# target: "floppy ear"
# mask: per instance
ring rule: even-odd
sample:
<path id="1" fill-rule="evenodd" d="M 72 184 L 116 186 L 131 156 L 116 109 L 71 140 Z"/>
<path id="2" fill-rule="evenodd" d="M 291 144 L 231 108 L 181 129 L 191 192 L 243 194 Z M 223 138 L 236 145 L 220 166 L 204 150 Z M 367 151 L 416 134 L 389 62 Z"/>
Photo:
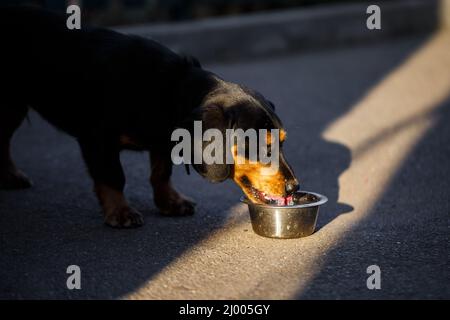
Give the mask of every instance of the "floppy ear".
<path id="1" fill-rule="evenodd" d="M 226 129 L 230 127 L 230 121 L 224 109 L 220 106 L 213 104 L 198 108 L 194 112 L 195 114 L 194 119 L 198 121 L 202 121 L 202 134 L 209 129 L 218 129 L 222 134 L 223 158 L 221 163 L 206 164 L 203 160 L 201 164 L 193 164 L 194 169 L 201 175 L 211 182 L 220 182 L 225 180 L 230 177 L 232 170 L 232 165 L 226 164 Z M 211 143 L 215 141 L 202 141 L 201 144 L 202 145 L 201 152 Z M 192 148 L 192 159 L 194 159 L 195 148 Z M 195 134 L 193 139 L 196 139 Z"/>

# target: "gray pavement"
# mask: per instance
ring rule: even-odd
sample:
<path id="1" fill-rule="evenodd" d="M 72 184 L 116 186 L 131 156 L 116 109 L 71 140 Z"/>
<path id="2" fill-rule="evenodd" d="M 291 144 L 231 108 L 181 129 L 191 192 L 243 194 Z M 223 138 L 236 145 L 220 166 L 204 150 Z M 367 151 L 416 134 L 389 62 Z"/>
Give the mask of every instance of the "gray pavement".
<path id="1" fill-rule="evenodd" d="M 24 123 L 14 139 L 14 156 L 19 166 L 33 179 L 35 186 L 27 191 L 0 191 L 0 298 L 71 298 L 190 299 L 255 298 L 320 299 L 370 298 L 449 298 L 449 210 L 450 116 L 449 33 L 436 36 L 406 38 L 374 45 L 278 57 L 250 62 L 207 66 L 227 79 L 246 84 L 262 92 L 274 102 L 288 132 L 285 153 L 306 190 L 322 193 L 329 197 L 329 203 L 321 210 L 316 233 L 304 239 L 280 240 L 262 238 L 252 232 L 246 208 L 238 202 L 241 191 L 231 182 L 211 185 L 196 174 L 186 175 L 183 168 L 176 168 L 174 180 L 178 188 L 198 201 L 198 212 L 191 218 L 168 218 L 159 216 L 152 202 L 151 190 L 148 184 L 148 155 L 141 153 L 123 153 L 123 162 L 127 176 L 127 194 L 131 203 L 145 215 L 145 227 L 133 230 L 116 230 L 105 227 L 77 146 L 73 139 L 56 131 L 35 114 L 30 115 L 30 124 Z M 66 289 L 66 267 L 73 264 L 80 265 L 82 272 L 82 290 Z M 374 263 L 381 268 L 382 290 L 368 290 L 366 268 Z"/>

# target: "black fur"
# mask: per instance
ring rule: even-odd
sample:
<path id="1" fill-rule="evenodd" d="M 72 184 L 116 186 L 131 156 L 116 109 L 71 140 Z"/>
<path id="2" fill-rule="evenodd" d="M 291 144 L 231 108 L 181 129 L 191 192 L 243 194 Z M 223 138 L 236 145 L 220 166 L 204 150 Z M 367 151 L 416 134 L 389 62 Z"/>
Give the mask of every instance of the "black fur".
<path id="1" fill-rule="evenodd" d="M 166 148 L 171 132 L 193 109 L 198 107 L 204 95 L 214 84 L 209 73 L 201 69 L 195 60 L 182 57 L 153 41 L 101 29 L 67 30 L 64 17 L 36 9 L 9 8 L 0 10 L 0 38 L 2 42 L 0 53 L 0 66 L 3 83 L 1 90 L 2 101 L 0 108 L 13 109 L 31 107 L 38 112 L 53 125 L 77 138 L 91 173 L 95 179 L 103 180 L 119 189 L 123 188 L 123 175 L 118 168 L 118 157 L 112 155 L 116 153 L 119 135 L 127 135 L 145 149 Z"/>
<path id="2" fill-rule="evenodd" d="M 227 107 L 211 104 L 204 98 L 218 86 L 218 77 L 202 68 L 195 58 L 178 55 L 157 42 L 108 30 L 84 27 L 80 30 L 69 30 L 66 26 L 66 17 L 38 9 L 24 8 L 0 8 L 0 75 L 2 85 L 0 89 L 0 186 L 27 186 L 26 179 L 14 166 L 9 154 L 9 142 L 14 131 L 20 124 L 30 107 L 56 127 L 77 139 L 90 174 L 95 182 L 101 203 L 106 211 L 110 206 L 103 204 L 115 193 L 107 190 L 117 190 L 116 199 L 120 198 L 125 183 L 125 179 L 119 158 L 120 151 L 125 148 L 150 151 L 152 158 L 152 183 L 155 191 L 155 201 L 162 211 L 189 213 L 193 212 L 192 204 L 180 196 L 170 185 L 171 166 L 170 155 L 171 147 L 170 136 L 174 129 L 180 127 L 189 127 L 195 119 L 204 121 L 204 129 L 217 128 L 223 131 L 227 128 L 281 128 L 281 123 L 273 112 L 273 105 L 256 92 L 242 88 L 248 94 L 258 101 L 257 106 L 247 102 Z M 120 200 L 113 200 L 115 207 L 107 216 L 107 223 L 113 225 L 120 219 L 119 226 L 127 226 L 131 223 L 139 224 L 136 213 Z M 229 165 L 195 165 L 195 169 L 212 182 L 222 181 L 232 175 L 233 167 Z M 127 144 L 122 142 L 123 137 L 132 142 Z M 230 91 L 228 98 L 233 98 Z"/>

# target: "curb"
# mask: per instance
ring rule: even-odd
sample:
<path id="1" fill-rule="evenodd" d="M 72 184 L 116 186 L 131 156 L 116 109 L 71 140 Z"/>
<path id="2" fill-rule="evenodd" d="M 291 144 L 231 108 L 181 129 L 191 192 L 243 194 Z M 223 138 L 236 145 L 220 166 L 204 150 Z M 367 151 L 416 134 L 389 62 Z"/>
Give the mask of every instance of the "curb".
<path id="1" fill-rule="evenodd" d="M 431 32 L 439 26 L 439 0 L 400 0 L 393 2 L 377 2 L 358 4 L 333 5 L 253 14 L 241 16 L 210 19 L 183 23 L 146 25 L 114 28 L 119 32 L 138 35 L 156 40 L 176 51 L 190 54 L 198 58 L 202 61 L 213 61 L 245 59 L 283 53 L 313 49 L 320 49 L 363 42 L 377 41 L 388 38 L 406 35 Z M 366 25 L 367 16 L 366 11 L 369 4 L 378 4 L 381 9 L 381 30 L 367 30 Z"/>

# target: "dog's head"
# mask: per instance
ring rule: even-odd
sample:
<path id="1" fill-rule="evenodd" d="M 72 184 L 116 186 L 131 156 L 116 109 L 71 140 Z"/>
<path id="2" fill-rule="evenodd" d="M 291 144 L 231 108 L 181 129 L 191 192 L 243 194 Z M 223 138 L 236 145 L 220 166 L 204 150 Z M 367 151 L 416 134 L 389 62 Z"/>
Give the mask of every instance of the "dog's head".
<path id="1" fill-rule="evenodd" d="M 193 164 L 194 169 L 207 179 L 213 182 L 219 182 L 229 178 L 233 179 L 241 188 L 250 200 L 257 203 L 270 203 L 281 199 L 299 189 L 299 184 L 283 155 L 282 148 L 283 143 L 286 138 L 286 132 L 283 128 L 280 119 L 276 116 L 273 104 L 257 92 L 236 84 L 230 83 L 217 78 L 217 84 L 213 90 L 206 95 L 200 108 L 195 111 L 194 120 L 202 120 L 202 130 L 213 129 L 221 133 L 223 138 L 222 144 L 223 148 L 221 155 L 224 162 L 208 164 L 204 162 L 200 164 Z M 248 140 L 245 140 L 245 146 L 244 150 L 238 148 L 236 141 L 227 144 L 227 129 L 241 130 L 255 129 L 258 134 L 257 139 L 256 149 L 249 150 Z M 267 148 L 263 153 L 269 157 L 272 150 L 277 151 L 277 165 L 275 169 L 260 157 L 260 148 Z M 214 140 L 201 142 L 203 152 Z M 271 137 L 271 129 L 277 129 L 278 137 Z M 256 152 L 257 156 L 252 158 L 249 151 Z M 259 129 L 266 129 L 261 136 Z M 261 139 L 265 140 L 263 146 L 259 143 Z M 279 143 L 276 149 L 273 143 Z"/>

